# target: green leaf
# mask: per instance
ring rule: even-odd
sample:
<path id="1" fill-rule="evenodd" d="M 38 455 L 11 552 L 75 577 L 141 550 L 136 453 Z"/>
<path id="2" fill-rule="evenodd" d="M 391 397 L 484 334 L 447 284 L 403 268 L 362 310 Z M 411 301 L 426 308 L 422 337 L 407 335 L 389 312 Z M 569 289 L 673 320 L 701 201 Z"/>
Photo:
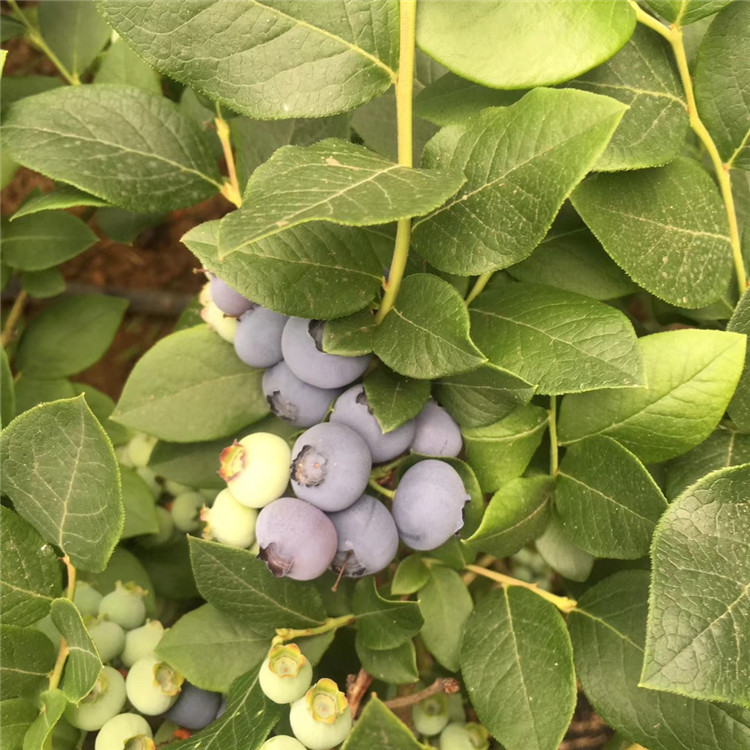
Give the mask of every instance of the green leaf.
<path id="1" fill-rule="evenodd" d="M 47 211 L 58 210 L 82 206 L 99 207 L 108 205 L 106 201 L 74 188 L 62 184 L 60 187 L 52 191 L 33 195 L 25 201 L 11 217 L 11 222 L 15 222 L 19 218 Z"/>
<path id="2" fill-rule="evenodd" d="M 241 619 L 243 624 L 254 629 L 261 635 L 273 636 L 277 627 L 299 628 L 320 625 L 326 616 L 320 596 L 316 589 L 287 578 L 274 578 L 268 570 L 265 564 L 249 551 L 205 541 L 190 537 L 189 542 L 191 561 L 197 585 L 201 594 L 209 603 L 230 616 Z"/>
<path id="3" fill-rule="evenodd" d="M 100 230 L 108 237 L 123 244 L 131 244 L 147 229 L 157 226 L 163 222 L 165 216 L 164 212 L 152 213 L 134 213 L 120 208 L 107 206 L 97 209 L 95 216 L 95 220 Z"/>
<path id="4" fill-rule="evenodd" d="M 3 728 L 3 750 L 23 750 L 23 738 L 30 725 L 39 715 L 38 708 L 26 700 L 18 698 L 0 700 L 0 724 Z M 6 22 L 3 18 L 3 28 Z"/>
<path id="5" fill-rule="evenodd" d="M 660 517 L 667 508 L 666 500 L 648 471 L 632 453 L 611 438 L 593 437 L 570 447 L 560 465 L 555 496 L 556 509 L 567 534 L 573 542 L 594 556 L 619 559 L 636 559 L 647 555 L 653 532 Z"/>
<path id="6" fill-rule="evenodd" d="M 411 640 L 420 630 L 424 622 L 417 602 L 389 600 L 382 597 L 378 591 L 374 577 L 367 577 L 357 582 L 352 600 L 353 612 L 356 618 L 357 632 L 362 644 L 372 649 L 379 650 L 394 649 Z"/>
<path id="7" fill-rule="evenodd" d="M 45 402 L 75 397 L 77 393 L 72 383 L 66 379 L 58 379 L 48 380 L 26 376 L 20 372 L 15 382 L 16 414 L 18 415 L 39 404 Z"/>
<path id="8" fill-rule="evenodd" d="M 223 258 L 237 251 L 248 252 L 256 242 L 306 222 L 321 220 L 352 226 L 363 226 L 385 223 L 424 214 L 440 205 L 457 191 L 465 181 L 460 171 L 414 169 L 398 165 L 362 147 L 336 139 L 328 139 L 307 147 L 289 146 L 280 149 L 266 162 L 255 170 L 248 183 L 241 209 L 231 213 L 221 221 L 219 236 L 219 257 Z"/>
<path id="9" fill-rule="evenodd" d="M 3 698 L 12 698 L 31 694 L 46 682 L 55 663 L 56 652 L 48 637 L 36 629 L 4 624 L 0 626 L 0 675 L 3 685 Z"/>
<path id="10" fill-rule="evenodd" d="M 431 274 L 414 274 L 403 279 L 399 294 L 390 313 L 375 330 L 373 336 L 373 348 L 376 355 L 390 368 L 407 377 L 429 379 L 446 376 L 473 369 L 481 365 L 486 360 L 469 338 L 469 316 L 463 299 L 449 283 Z"/>
<path id="11" fill-rule="evenodd" d="M 110 346 L 119 327 L 128 304 L 127 300 L 109 296 L 92 294 L 66 297 L 45 308 L 26 328 L 19 343 L 15 361 L 17 370 L 29 376 L 45 379 L 53 379 L 75 374 L 84 370 L 98 361 Z"/>
<path id="12" fill-rule="evenodd" d="M 654 750 L 723 750 L 733 747 L 744 750 L 750 746 L 750 719 L 735 708 L 649 690 L 638 687 L 645 639 L 649 575 L 647 571 L 622 571 L 591 588 L 581 597 L 576 608 L 569 617 L 570 634 L 574 645 L 576 670 L 586 695 L 596 710 L 608 724 L 632 741 Z"/>
<path id="13" fill-rule="evenodd" d="M 246 672 L 257 668 L 270 647 L 270 637 L 257 634 L 242 621 L 227 616 L 209 604 L 205 604 L 182 616 L 165 634 L 157 648 L 158 655 L 182 674 L 193 684 L 202 689 L 226 693 L 234 680 Z"/>
<path id="14" fill-rule="evenodd" d="M 51 739 L 53 731 L 62 717 L 68 702 L 61 690 L 55 689 L 43 692 L 40 697 L 41 709 L 36 720 L 30 726 L 24 737 L 23 750 L 46 750 L 51 747 Z"/>
<path id="15" fill-rule="evenodd" d="M 97 84 L 121 84 L 133 86 L 155 95 L 161 96 L 161 83 L 160 76 L 148 65 L 121 39 L 117 39 L 108 49 L 103 56 L 93 82 Z"/>
<path id="16" fill-rule="evenodd" d="M 39 271 L 21 272 L 21 283 L 24 290 L 32 297 L 39 299 L 44 299 L 56 296 L 63 293 L 66 288 L 66 283 L 61 271 L 56 267 Z"/>
<path id="17" fill-rule="evenodd" d="M 544 533 L 535 540 L 537 550 L 545 562 L 563 577 L 576 582 L 583 582 L 587 580 L 592 571 L 595 558 L 572 542 L 563 529 L 562 523 L 553 506 Z"/>
<path id="18" fill-rule="evenodd" d="M 671 24 L 684 26 L 716 13 L 733 0 L 690 0 L 690 3 L 685 0 L 645 0 L 646 5 Z"/>
<path id="19" fill-rule="evenodd" d="M 4 13 L 2 16 L 2 27 L 0 30 L 0 41 L 5 42 L 11 39 L 22 37 L 26 34 L 26 26 L 20 21 Z M 7 53 L 7 49 L 3 51 Z M 3 60 L 3 66 L 5 61 Z"/>
<path id="20" fill-rule="evenodd" d="M 53 2 L 39 5 L 39 26 L 44 39 L 66 69 L 72 74 L 76 76 L 86 71 L 110 38 L 111 31 L 96 9 L 93 0 L 65 0 L 65 2 Z"/>
<path id="21" fill-rule="evenodd" d="M 602 435 L 613 437 L 645 463 L 655 463 L 681 455 L 705 440 L 719 423 L 734 391 L 743 366 L 746 337 L 733 333 L 710 330 L 687 329 L 656 333 L 638 340 L 647 386 L 636 389 L 605 389 L 598 392 L 565 396 L 561 405 L 558 432 L 561 444 L 570 445 L 591 436 Z"/>
<path id="22" fill-rule="evenodd" d="M 227 705 L 224 713 L 204 729 L 192 735 L 189 739 L 169 744 L 170 750 L 227 750 L 238 747 L 259 748 L 281 717 L 284 707 L 274 703 L 263 694 L 259 684 L 257 670 L 252 670 L 234 681 L 227 697 Z"/>
<path id="23" fill-rule="evenodd" d="M 422 164 L 431 169 L 462 170 L 468 179 L 457 195 L 432 213 L 413 224 L 413 247 L 430 263 L 441 270 L 462 275 L 478 274 L 510 266 L 528 257 L 545 235 L 565 199 L 599 157 L 620 120 L 625 106 L 609 98 L 574 90 L 534 89 L 512 106 L 486 109 L 467 122 L 444 128 L 427 144 Z"/>
<path id="24" fill-rule="evenodd" d="M 417 43 L 424 51 L 460 76 L 494 88 L 516 89 L 558 83 L 569 79 L 601 63 L 616 53 L 633 33 L 636 18 L 631 8 L 624 2 L 602 4 L 593 0 L 579 1 L 573 5 L 563 0 L 528 0 L 522 3 L 504 1 L 465 3 L 454 0 L 431 0 L 418 6 L 417 27 Z"/>
<path id="25" fill-rule="evenodd" d="M 7 425 L 16 414 L 16 408 L 15 385 L 7 354 L 3 347 L 0 351 L 0 427 Z"/>
<path id="26" fill-rule="evenodd" d="M 172 102 L 129 86 L 105 84 L 92 86 L 72 86 L 54 90 L 18 101 L 3 123 L 5 148 L 16 161 L 49 177 L 67 183 L 123 208 L 137 212 L 166 211 L 194 204 L 217 193 L 220 188 L 218 168 L 209 150 L 206 138 L 196 123 L 182 115 Z"/>
<path id="27" fill-rule="evenodd" d="M 420 555 L 415 553 L 409 555 L 400 561 L 393 578 L 391 585 L 391 593 L 394 595 L 409 595 L 415 593 L 426 584 L 430 577 L 430 570 Z"/>
<path id="28" fill-rule="evenodd" d="M 641 686 L 708 701 L 726 701 L 750 707 L 750 683 L 747 678 L 750 661 L 750 647 L 741 634 L 750 631 L 750 555 L 750 500 L 747 494 L 750 478 L 750 463 L 714 472 L 690 487 L 672 504 L 662 518 L 654 535 L 648 623 Z"/>
<path id="29" fill-rule="evenodd" d="M 373 696 L 367 703 L 352 731 L 343 745 L 342 750 L 371 750 L 376 747 L 380 750 L 421 750 L 424 746 L 420 744 L 409 730 L 377 697 Z"/>
<path id="30" fill-rule="evenodd" d="M 624 103 L 629 107 L 607 147 L 595 166 L 598 171 L 611 171 L 658 166 L 668 163 L 680 152 L 688 127 L 687 106 L 669 45 L 656 33 L 639 25 L 626 45 L 609 61 L 578 79 L 571 82 L 570 86 L 606 95 Z"/>
<path id="31" fill-rule="evenodd" d="M 150 488 L 135 470 L 124 467 L 120 467 L 123 503 L 125 515 L 124 525 L 121 535 L 121 540 L 145 534 L 157 533 L 159 529 L 154 498 Z"/>
<path id="32" fill-rule="evenodd" d="M 419 608 L 425 622 L 420 633 L 425 645 L 440 664 L 454 673 L 459 670 L 459 654 L 465 625 L 474 607 L 471 595 L 458 573 L 447 567 L 435 565 L 429 568 L 430 576 L 426 584 L 419 591 Z"/>
<path id="33" fill-rule="evenodd" d="M 720 425 L 704 442 L 685 454 L 669 462 L 666 466 L 666 497 L 672 501 L 688 487 L 710 472 L 727 467 L 750 463 L 750 434 L 741 434 L 730 422 Z"/>
<path id="34" fill-rule="evenodd" d="M 114 401 L 106 394 L 94 387 L 86 383 L 72 383 L 73 390 L 75 395 L 84 394 L 86 402 L 107 433 L 114 446 L 122 445 L 130 439 L 130 431 L 122 425 L 113 422 L 110 417 L 115 407 Z"/>
<path id="35" fill-rule="evenodd" d="M 102 670 L 102 664 L 95 645 L 85 626 L 81 615 L 73 602 L 65 598 L 58 598 L 52 602 L 50 612 L 52 621 L 65 640 L 69 651 L 64 673 L 63 692 L 70 702 L 77 704 L 92 690 Z"/>
<path id="36" fill-rule="evenodd" d="M 139 559 L 153 583 L 153 590 L 156 595 L 170 599 L 183 600 L 195 600 L 199 595 L 191 564 L 188 540 L 192 537 L 182 534 L 175 534 L 167 543 L 139 550 Z"/>
<path id="37" fill-rule="evenodd" d="M 418 415 L 429 398 L 430 394 L 430 382 L 423 380 L 415 380 L 403 377 L 382 366 L 376 369 L 365 378 L 364 383 L 365 392 L 369 405 L 383 432 L 392 431 Z"/>
<path id="38" fill-rule="evenodd" d="M 258 119 L 283 119 L 295 117 L 322 117 L 355 108 L 386 90 L 394 82 L 398 53 L 398 5 L 388 0 L 349 0 L 344 8 L 339 2 L 260 2 L 230 4 L 209 0 L 189 4 L 175 12 L 165 13 L 159 0 L 105 0 L 99 4 L 108 22 L 154 67 L 232 109 Z"/>
<path id="39" fill-rule="evenodd" d="M 747 357 L 745 366 L 731 401 L 728 408 L 729 414 L 736 425 L 744 432 L 750 433 L 750 361 Z M 750 336 L 750 291 L 746 291 L 741 298 L 727 326 L 727 330 Z"/>
<path id="40" fill-rule="evenodd" d="M 11 104 L 24 98 L 65 85 L 63 80 L 58 77 L 38 75 L 20 76 L 6 76 L 2 78 L 3 84 L 0 94 L 0 105 L 4 118 Z M 3 26 L 8 22 L 8 16 L 3 16 Z"/>
<path id="41" fill-rule="evenodd" d="M 371 353 L 372 349 L 372 338 L 375 328 L 374 318 L 369 310 L 365 309 L 346 317 L 328 321 L 324 329 L 323 348 L 326 353 L 354 356 Z"/>
<path id="42" fill-rule="evenodd" d="M 528 403 L 534 392 L 534 386 L 506 371 L 488 363 L 474 370 L 439 379 L 435 384 L 435 396 L 451 415 L 464 429 L 485 426 L 505 417 L 518 407 Z"/>
<path id="43" fill-rule="evenodd" d="M 262 371 L 250 368 L 238 359 L 232 345 L 224 341 L 214 332 L 202 325 L 175 333 L 161 340 L 140 359 L 132 371 L 112 418 L 135 429 L 144 431 L 161 439 L 177 442 L 210 440 L 231 434 L 267 415 L 268 407 L 261 389 Z"/>
<path id="44" fill-rule="evenodd" d="M 182 241 L 199 259 L 205 268 L 213 272 L 249 299 L 283 314 L 320 319 L 344 316 L 362 309 L 375 297 L 381 285 L 383 268 L 379 258 L 380 253 L 390 254 L 393 246 L 392 240 L 377 231 L 339 226 L 322 222 L 298 226 L 254 244 L 250 252 L 231 255 L 220 261 L 217 256 L 218 222 L 211 221 L 198 226 L 183 236 Z"/>
<path id="45" fill-rule="evenodd" d="M 367 647 L 362 641 L 361 635 L 357 634 L 355 645 L 357 656 L 363 669 L 377 679 L 394 685 L 410 684 L 419 681 L 419 674 L 416 662 L 416 652 L 413 641 L 408 641 L 397 648 L 377 650 Z"/>
<path id="46" fill-rule="evenodd" d="M 461 669 L 471 702 L 481 722 L 507 750 L 556 750 L 569 724 L 576 702 L 576 685 L 572 659 L 572 646 L 563 620 L 555 607 L 527 589 L 509 587 L 489 593 L 475 608 L 466 626 L 461 655 Z"/>
<path id="47" fill-rule="evenodd" d="M 731 252 L 726 214 L 715 183 L 699 164 L 689 159 L 681 158 L 664 167 L 616 174 L 594 174 L 577 188 L 571 198 L 573 205 L 613 259 L 635 281 L 652 294 L 680 307 L 698 308 L 715 301 L 724 293 L 731 279 Z"/>
<path id="48" fill-rule="evenodd" d="M 631 323 L 621 312 L 589 298 L 566 291 L 529 283 L 517 283 L 486 290 L 473 304 L 471 310 L 472 334 L 491 362 L 510 371 L 529 382 L 537 384 L 538 393 L 557 394 L 588 391 L 609 386 L 624 387 L 640 385 L 643 378 L 635 333 Z"/>
<path id="49" fill-rule="evenodd" d="M 551 231 L 527 259 L 508 268 L 508 272 L 515 280 L 543 284 L 601 300 L 609 300 L 637 291 L 637 287 L 604 251 L 601 245 L 585 226 L 570 228 L 553 226 Z"/>
<path id="50" fill-rule="evenodd" d="M 18 417 L 4 430 L 0 452 L 4 469 L 4 492 L 11 498 L 18 513 L 36 528 L 45 539 L 60 548 L 78 569 L 97 571 L 103 570 L 119 538 L 123 522 L 123 515 L 118 468 L 112 445 L 82 397 L 39 405 Z"/>
<path id="51" fill-rule="evenodd" d="M 0 553 L 3 563 L 0 573 L 0 607 L 3 613 L 3 623 L 10 625 L 27 626 L 36 622 L 48 613 L 51 601 L 62 593 L 61 570 L 54 550 L 42 538 L 33 527 L 8 508 L 0 506 Z"/>
<path id="52" fill-rule="evenodd" d="M 98 241 L 96 234 L 80 219 L 64 211 L 46 211 L 40 215 L 21 217 L 4 225 L 2 240 L 0 244 L 3 255 L 3 262 L 14 269 L 25 271 L 36 271 L 50 268 L 78 255 Z"/>
<path id="53" fill-rule="evenodd" d="M 554 485 L 550 477 L 540 477 L 512 479 L 494 494 L 486 510 L 479 529 L 463 543 L 473 551 L 481 551 L 500 558 L 513 554 L 542 533 L 548 523 L 550 503 L 554 489 Z"/>

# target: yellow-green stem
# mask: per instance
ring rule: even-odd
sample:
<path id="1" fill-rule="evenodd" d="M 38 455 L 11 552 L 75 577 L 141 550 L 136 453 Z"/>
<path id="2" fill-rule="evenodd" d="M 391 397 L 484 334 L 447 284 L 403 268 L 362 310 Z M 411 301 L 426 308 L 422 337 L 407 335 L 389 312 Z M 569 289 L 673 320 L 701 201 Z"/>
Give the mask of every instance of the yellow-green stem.
<path id="1" fill-rule="evenodd" d="M 338 617 L 328 618 L 322 625 L 312 628 L 294 629 L 284 628 L 276 629 L 276 635 L 272 642 L 273 645 L 297 639 L 303 637 L 308 637 L 321 634 L 335 630 L 353 623 L 357 617 L 351 614 Z"/>
<path id="2" fill-rule="evenodd" d="M 550 444 L 550 472 L 553 477 L 558 473 L 558 459 L 557 420 L 557 403 L 556 396 L 552 395 L 550 398 L 550 407 L 548 413 Z"/>
<path id="3" fill-rule="evenodd" d="M 474 565 L 467 565 L 465 569 L 500 583 L 504 586 L 517 586 L 525 588 L 532 591 L 542 598 L 551 603 L 563 613 L 567 613 L 571 612 L 576 608 L 577 604 L 575 600 L 565 597 L 558 596 L 539 588 L 537 584 L 528 583 L 492 570 L 488 570 L 484 568 Z"/>
<path id="4" fill-rule="evenodd" d="M 483 291 L 494 274 L 494 271 L 489 271 L 479 276 L 476 280 L 465 300 L 467 306 Z"/>
<path id="5" fill-rule="evenodd" d="M 28 298 L 28 293 L 23 289 L 18 295 L 12 306 L 3 326 L 2 333 L 0 336 L 0 344 L 4 349 L 12 342 L 15 335 L 15 330 L 22 315 L 25 304 Z"/>
<path id="6" fill-rule="evenodd" d="M 370 478 L 368 483 L 369 487 L 373 489 L 388 498 L 392 500 L 395 496 L 395 492 L 386 488 L 382 487 L 374 478 Z"/>
<path id="7" fill-rule="evenodd" d="M 72 565 L 68 556 L 67 555 L 63 557 L 63 563 L 65 564 L 67 572 L 67 583 L 66 596 L 70 601 L 74 600 L 77 577 L 77 569 Z"/>
<path id="8" fill-rule="evenodd" d="M 61 638 L 60 644 L 56 661 L 49 680 L 49 689 L 52 690 L 58 687 L 60 682 L 69 652 L 69 648 L 65 638 Z M 62 559 L 67 571 L 67 579 L 66 596 L 70 601 L 74 600 L 77 576 L 77 571 L 66 554 Z"/>
<path id="9" fill-rule="evenodd" d="M 412 106 L 414 61 L 415 54 L 416 0 L 400 0 L 400 45 L 399 70 L 395 86 L 397 110 L 398 150 L 398 163 L 402 166 L 413 167 Z M 393 256 L 387 280 L 384 285 L 385 293 L 375 319 L 376 323 L 380 323 L 393 307 L 401 285 L 407 263 L 410 243 L 411 219 L 403 219 L 398 222 Z"/>
<path id="10" fill-rule="evenodd" d="M 242 206 L 242 195 L 239 186 L 234 155 L 232 150 L 230 129 L 227 123 L 219 113 L 215 119 L 215 124 L 218 136 L 222 147 L 228 174 L 229 182 L 224 184 L 221 191 L 224 196 L 238 208 Z"/>

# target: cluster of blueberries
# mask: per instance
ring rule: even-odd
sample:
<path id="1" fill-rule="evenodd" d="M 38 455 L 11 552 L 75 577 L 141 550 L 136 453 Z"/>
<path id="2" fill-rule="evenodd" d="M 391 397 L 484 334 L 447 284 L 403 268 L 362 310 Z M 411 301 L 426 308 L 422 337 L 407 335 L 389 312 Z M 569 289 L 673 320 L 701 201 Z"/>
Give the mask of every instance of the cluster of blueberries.
<path id="1" fill-rule="evenodd" d="M 372 357 L 335 355 L 322 351 L 325 322 L 284 316 L 250 302 L 220 279 L 213 276 L 201 294 L 204 319 L 233 345 L 241 360 L 252 367 L 265 368 L 262 388 L 273 412 L 280 418 L 304 430 L 290 451 L 286 440 L 271 433 L 253 433 L 222 451 L 220 473 L 228 485 L 204 513 L 207 538 L 248 548 L 255 540 L 261 557 L 275 575 L 304 580 L 315 579 L 328 569 L 353 578 L 376 573 L 388 565 L 396 556 L 399 540 L 412 549 L 422 551 L 438 548 L 463 526 L 463 507 L 470 498 L 456 469 L 441 458 L 456 457 L 463 447 L 459 426 L 441 406 L 430 400 L 416 418 L 385 434 L 373 413 L 362 383 L 351 385 L 366 372 Z M 366 493 L 373 465 L 389 462 L 409 450 L 426 457 L 411 466 L 402 474 L 390 509 Z M 285 495 L 290 481 L 295 497 Z M 332 405 L 329 421 L 324 421 Z"/>

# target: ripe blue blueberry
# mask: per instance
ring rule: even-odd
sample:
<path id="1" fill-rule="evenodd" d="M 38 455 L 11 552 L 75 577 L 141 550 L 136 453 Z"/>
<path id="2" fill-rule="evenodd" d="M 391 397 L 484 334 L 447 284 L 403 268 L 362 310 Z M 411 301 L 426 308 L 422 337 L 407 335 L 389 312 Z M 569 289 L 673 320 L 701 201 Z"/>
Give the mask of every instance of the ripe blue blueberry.
<path id="1" fill-rule="evenodd" d="M 203 690 L 185 681 L 182 686 L 178 699 L 166 714 L 166 718 L 189 730 L 200 730 L 215 720 L 222 698 L 220 693 Z"/>
<path id="2" fill-rule="evenodd" d="M 153 750 L 154 746 L 152 731 L 148 723 L 143 717 L 133 713 L 122 713 L 112 718 L 103 725 L 96 738 L 94 750 Z"/>
<path id="3" fill-rule="evenodd" d="M 277 417 L 298 427 L 309 427 L 322 421 L 325 417 L 334 398 L 339 394 L 340 390 L 318 388 L 301 380 L 291 371 L 286 363 L 282 361 L 265 371 L 262 380 L 263 391 L 271 410 Z"/>
<path id="4" fill-rule="evenodd" d="M 104 596 L 99 605 L 99 617 L 108 619 L 120 625 L 123 629 L 128 630 L 138 627 L 145 622 L 146 610 L 144 599 L 147 592 L 132 582 L 124 584 L 120 581 L 117 581 L 115 590 Z"/>
<path id="5" fill-rule="evenodd" d="M 285 576 L 298 580 L 310 580 L 318 577 L 328 568 L 336 552 L 337 546 L 336 532 L 332 523 L 321 510 L 298 498 L 285 497 L 279 499 L 262 509 L 256 523 L 256 534 L 260 557 L 276 577 Z"/>
<path id="6" fill-rule="evenodd" d="M 432 550 L 444 543 L 463 526 L 463 506 L 470 499 L 458 474 L 448 463 L 434 459 L 428 459 L 415 464 L 405 472 L 398 485 L 392 507 L 392 513 L 402 541 L 414 550 Z"/>
<path id="7" fill-rule="evenodd" d="M 412 713 L 412 717 L 415 729 L 422 735 L 430 737 L 440 734 L 449 722 L 449 712 L 447 698 L 443 692 L 424 699 L 413 706 Z"/>
<path id="8" fill-rule="evenodd" d="M 288 317 L 272 311 L 258 305 L 253 305 L 240 316 L 234 340 L 235 351 L 240 359 L 249 366 L 259 368 L 267 368 L 281 361 L 282 357 L 281 344 L 282 333 Z"/>
<path id="9" fill-rule="evenodd" d="M 349 427 L 335 423 L 322 423 L 308 429 L 297 439 L 292 450 L 291 483 L 297 496 L 328 512 L 342 510 L 356 501 L 367 487 L 372 463 L 370 451 L 363 439 Z"/>
<path id="10" fill-rule="evenodd" d="M 325 322 L 292 317 L 288 320 L 282 335 L 282 349 L 284 360 L 295 375 L 302 380 L 320 388 L 336 388 L 348 385 L 362 375 L 370 362 L 370 355 L 350 357 L 325 353 L 321 347 Z"/>
<path id="11" fill-rule="evenodd" d="M 363 385 L 354 385 L 344 392 L 336 401 L 330 418 L 331 422 L 343 424 L 349 427 L 359 434 L 366 442 L 370 450 L 373 462 L 378 463 L 391 460 L 407 450 L 412 442 L 415 432 L 415 423 L 413 419 L 387 433 L 383 433 L 378 422 L 369 405 Z"/>
<path id="12" fill-rule="evenodd" d="M 309 661 L 301 652 L 298 646 L 292 643 L 273 646 L 262 663 L 259 672 L 259 680 L 262 691 L 271 700 L 279 704 L 289 704 L 304 696 L 312 683 L 312 667 Z"/>
<path id="13" fill-rule="evenodd" d="M 415 452 L 425 455 L 447 457 L 457 457 L 462 448 L 462 437 L 459 426 L 446 410 L 430 399 L 416 418 L 416 429 L 410 448 Z"/>
<path id="14" fill-rule="evenodd" d="M 210 291 L 211 299 L 218 308 L 226 315 L 237 317 L 241 315 L 251 307 L 252 303 L 242 295 L 225 282 L 213 275 L 210 281 Z"/>
<path id="15" fill-rule="evenodd" d="M 137 711 L 145 715 L 156 715 L 166 712 L 176 701 L 180 692 L 184 677 L 159 659 L 154 653 L 137 660 L 129 670 L 125 683 L 128 699 Z"/>
<path id="16" fill-rule="evenodd" d="M 352 716 L 345 695 L 339 690 L 335 682 L 327 678 L 323 678 L 310 688 L 304 696 L 292 704 L 289 717 L 291 728 L 296 738 L 309 750 L 326 750 L 342 742 L 350 732 L 352 724 Z"/>
<path id="17" fill-rule="evenodd" d="M 126 691 L 125 680 L 117 670 L 109 666 L 104 666 L 93 688 L 78 705 L 68 704 L 65 710 L 65 717 L 72 726 L 87 731 L 96 731 L 103 727 L 110 719 L 119 714 L 125 704 L 126 698 Z"/>
<path id="18" fill-rule="evenodd" d="M 338 550 L 331 566 L 334 572 L 338 574 L 343 569 L 343 575 L 356 578 L 373 574 L 385 568 L 395 557 L 398 547 L 399 538 L 395 523 L 389 511 L 381 502 L 370 496 L 365 494 L 349 507 L 339 512 L 330 513 L 329 517 L 335 527 L 338 539 Z"/>

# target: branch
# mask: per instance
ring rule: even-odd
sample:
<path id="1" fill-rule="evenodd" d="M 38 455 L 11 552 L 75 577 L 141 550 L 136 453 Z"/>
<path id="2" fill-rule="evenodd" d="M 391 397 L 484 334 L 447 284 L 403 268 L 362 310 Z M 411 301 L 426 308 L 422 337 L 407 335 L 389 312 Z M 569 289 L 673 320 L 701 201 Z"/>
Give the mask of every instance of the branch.
<path id="1" fill-rule="evenodd" d="M 450 677 L 448 678 L 437 678 L 433 684 L 426 688 L 410 695 L 389 700 L 383 704 L 392 710 L 396 710 L 408 707 L 434 695 L 441 693 L 452 694 L 459 692 L 460 688 L 460 683 L 454 678 Z"/>

